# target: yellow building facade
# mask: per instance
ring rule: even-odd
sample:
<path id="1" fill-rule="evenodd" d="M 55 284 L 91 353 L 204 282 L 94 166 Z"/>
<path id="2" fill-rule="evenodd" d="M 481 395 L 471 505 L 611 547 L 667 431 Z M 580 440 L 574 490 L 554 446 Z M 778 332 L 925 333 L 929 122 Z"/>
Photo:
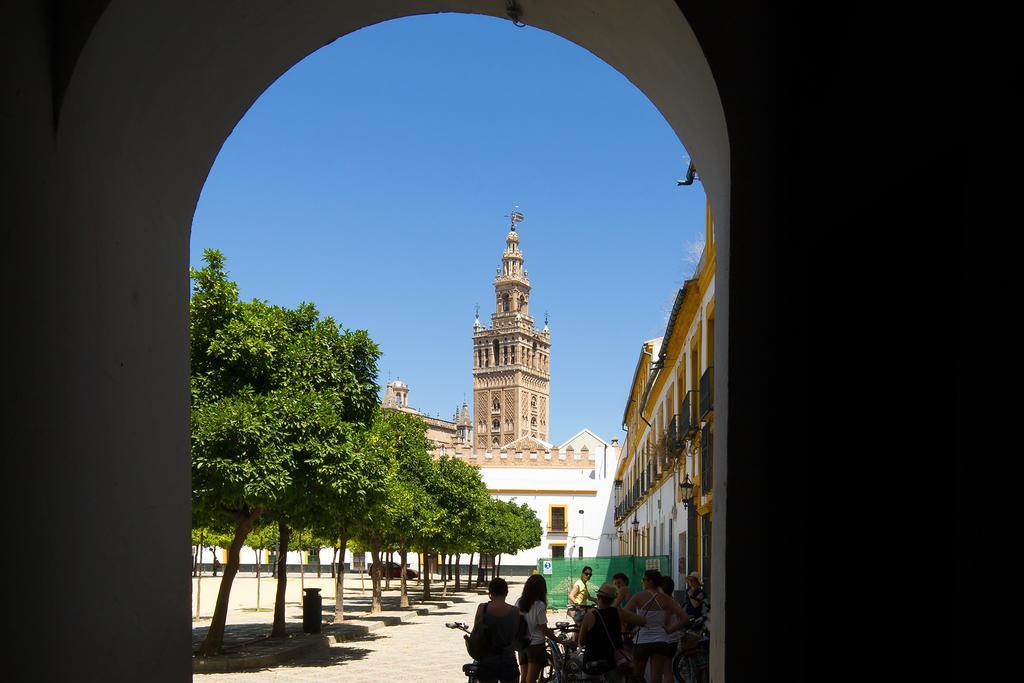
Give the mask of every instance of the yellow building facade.
<path id="1" fill-rule="evenodd" d="M 614 493 L 614 516 L 620 554 L 669 556 L 677 589 L 681 589 L 683 576 L 696 570 L 709 592 L 712 524 L 714 421 L 715 258 L 714 223 L 709 205 L 706 210 L 705 247 L 692 277 L 678 290 L 663 336 L 643 342 L 625 401 L 623 427 L 627 433 L 616 473 Z"/>

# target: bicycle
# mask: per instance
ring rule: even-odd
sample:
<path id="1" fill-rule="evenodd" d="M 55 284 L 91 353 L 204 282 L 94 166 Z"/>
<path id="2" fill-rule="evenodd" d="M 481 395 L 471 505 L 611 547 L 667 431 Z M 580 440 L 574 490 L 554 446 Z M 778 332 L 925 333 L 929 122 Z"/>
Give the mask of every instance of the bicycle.
<path id="1" fill-rule="evenodd" d="M 613 662 L 586 662 L 585 657 L 585 648 L 578 647 L 548 638 L 548 665 L 541 671 L 540 683 L 579 683 L 605 681 L 643 681 L 642 676 L 638 677 L 631 674 L 621 674 L 615 671 Z M 553 629 L 564 637 L 579 631 L 579 626 L 568 622 L 556 622 Z"/>
<path id="2" fill-rule="evenodd" d="M 462 669 L 467 678 L 467 683 L 478 683 L 479 679 L 479 664 L 476 659 L 471 662 L 463 665 Z M 463 631 L 466 635 L 463 638 L 469 638 L 470 630 L 467 623 L 461 622 L 448 622 L 444 625 L 450 629 Z"/>
<path id="3" fill-rule="evenodd" d="M 546 638 L 548 657 L 548 662 L 541 672 L 538 683 L 567 683 L 576 680 L 575 675 L 579 670 L 577 665 L 570 656 L 570 649 L 568 645 L 558 640 L 548 637 Z M 578 630 L 578 626 L 569 622 L 555 622 L 554 629 L 564 638 Z"/>
<path id="4" fill-rule="evenodd" d="M 697 640 L 688 642 L 681 640 L 676 654 L 672 663 L 674 679 L 680 683 L 709 683 L 709 655 L 710 635 L 707 628 L 706 617 L 701 616 L 686 627 L 684 632 L 692 636 L 697 636 Z"/>

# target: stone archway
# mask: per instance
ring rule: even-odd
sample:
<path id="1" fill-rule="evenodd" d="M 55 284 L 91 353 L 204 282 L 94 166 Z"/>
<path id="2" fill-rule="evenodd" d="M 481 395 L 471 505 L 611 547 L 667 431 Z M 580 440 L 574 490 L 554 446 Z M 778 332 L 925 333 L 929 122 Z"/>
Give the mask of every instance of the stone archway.
<path id="1" fill-rule="evenodd" d="M 50 197 L 61 199 L 40 210 L 50 224 L 67 227 L 53 265 L 67 281 L 83 284 L 63 302 L 70 356 L 83 359 L 65 397 L 75 438 L 66 437 L 67 453 L 83 451 L 92 466 L 81 469 L 69 461 L 52 484 L 56 493 L 88 490 L 78 523 L 104 529 L 116 543 L 147 559 L 147 571 L 115 576 L 98 567 L 85 567 L 77 585 L 93 587 L 79 596 L 82 614 L 110 613 L 102 625 L 79 629 L 74 661 L 89 662 L 115 679 L 158 670 L 170 677 L 187 675 L 189 640 L 180 625 L 188 622 L 188 398 L 187 279 L 189 224 L 205 178 L 224 140 L 255 99 L 281 74 L 311 52 L 347 33 L 392 18 L 435 12 L 468 12 L 504 17 L 504 3 L 463 0 L 388 0 L 234 3 L 114 0 L 106 4 L 71 57 L 66 86 L 54 79 L 55 132 L 48 171 Z M 731 192 L 731 153 L 725 115 L 713 75 L 698 40 L 678 6 L 669 0 L 634 3 L 567 0 L 525 5 L 524 22 L 559 35 L 591 51 L 633 82 L 659 109 L 693 157 L 717 216 L 719 263 L 729 264 Z M 723 434 L 716 452 L 716 468 L 724 482 L 727 470 L 728 370 L 728 270 L 720 268 L 716 367 L 717 421 Z M 716 496 L 715 583 L 724 607 L 726 495 Z M 715 667 L 724 666 L 724 608 L 715 621 Z M 88 552 L 85 540 L 72 542 L 71 554 Z M 181 538 L 181 550 L 169 539 Z M 107 656 L 116 643 L 118 656 Z"/>

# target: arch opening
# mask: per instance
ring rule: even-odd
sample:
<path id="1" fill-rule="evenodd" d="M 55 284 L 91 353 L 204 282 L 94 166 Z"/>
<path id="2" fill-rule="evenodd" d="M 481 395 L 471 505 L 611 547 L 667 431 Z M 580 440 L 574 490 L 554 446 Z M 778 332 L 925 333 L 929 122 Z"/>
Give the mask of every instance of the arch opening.
<path id="1" fill-rule="evenodd" d="M 392 2 L 314 3 L 253 8 L 242 22 L 235 8 L 223 6 L 179 7 L 177 2 L 157 2 L 143 9 L 123 1 L 111 2 L 81 54 L 61 105 L 58 154 L 64 159 L 95 158 L 94 180 L 69 188 L 67 205 L 54 210 L 66 216 L 80 214 L 102 220 L 107 232 L 99 240 L 94 263 L 112 283 L 134 281 L 153 306 L 142 314 L 128 304 L 123 318 L 139 323 L 135 333 L 109 322 L 128 357 L 156 370 L 134 381 L 160 395 L 153 405 L 128 409 L 127 422 L 154 428 L 127 437 L 110 453 L 114 463 L 123 462 L 138 495 L 167 511 L 162 525 L 171 537 L 181 530 L 189 477 L 179 458 L 188 448 L 188 400 L 187 385 L 188 349 L 182 292 L 186 290 L 188 230 L 203 183 L 224 140 L 255 99 L 282 73 L 327 42 L 380 21 L 430 12 L 480 12 L 477 2 Z M 592 3 L 569 1 L 554 6 L 528 5 L 523 21 L 561 36 L 589 50 L 631 80 L 662 113 L 694 159 L 716 212 L 718 250 L 728 254 L 729 208 L 729 148 L 724 116 L 711 73 L 697 40 L 675 2 L 656 2 L 629 8 L 609 2 L 596 13 Z M 162 443 L 152 452 L 163 465 L 149 472 L 136 472 L 129 458 L 156 438 Z M 178 562 L 159 562 L 151 580 L 157 585 L 178 585 Z M 114 519 L 128 507 L 121 493 L 100 504 L 97 514 Z M 723 421 L 727 363 L 716 361 L 717 408 Z M 727 345 L 727 301 L 718 304 L 718 354 Z M 178 613 L 170 601 L 160 599 L 128 608 L 164 613 Z M 153 531 L 124 518 L 117 533 L 135 535 Z M 109 320 L 116 320 L 124 303 L 111 300 Z M 175 557 L 154 542 L 155 557 Z M 497 2 L 489 14 L 501 18 L 502 8 Z M 722 293 L 728 280 L 719 272 Z M 722 438 L 716 454 L 726 453 Z M 172 645 L 187 652 L 185 641 Z M 161 339 L 155 348 L 144 340 Z"/>

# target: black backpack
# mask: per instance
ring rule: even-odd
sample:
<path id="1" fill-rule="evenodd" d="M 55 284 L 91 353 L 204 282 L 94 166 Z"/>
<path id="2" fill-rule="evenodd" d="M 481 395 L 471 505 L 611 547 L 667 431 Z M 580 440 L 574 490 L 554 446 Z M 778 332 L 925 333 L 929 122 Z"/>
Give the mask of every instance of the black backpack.
<path id="1" fill-rule="evenodd" d="M 531 637 L 529 627 L 523 614 L 519 611 L 519 619 L 516 633 L 513 640 L 513 649 L 519 651 L 524 650 L 530 645 Z"/>
<path id="2" fill-rule="evenodd" d="M 489 633 L 489 629 L 484 618 L 481 618 L 479 622 L 475 624 L 469 635 L 465 636 L 465 643 L 468 654 L 475 660 L 480 660 L 490 656 L 492 648 Z M 486 615 L 487 603 L 484 603 L 484 616 Z"/>
<path id="3" fill-rule="evenodd" d="M 470 634 L 464 637 L 468 654 L 475 660 L 480 660 L 496 654 L 490 631 L 485 618 L 488 603 L 484 603 L 484 613 L 479 623 L 475 625 Z M 531 638 L 528 625 L 524 617 L 517 609 L 518 619 L 517 629 L 511 644 L 514 650 L 522 650 L 529 646 Z"/>

